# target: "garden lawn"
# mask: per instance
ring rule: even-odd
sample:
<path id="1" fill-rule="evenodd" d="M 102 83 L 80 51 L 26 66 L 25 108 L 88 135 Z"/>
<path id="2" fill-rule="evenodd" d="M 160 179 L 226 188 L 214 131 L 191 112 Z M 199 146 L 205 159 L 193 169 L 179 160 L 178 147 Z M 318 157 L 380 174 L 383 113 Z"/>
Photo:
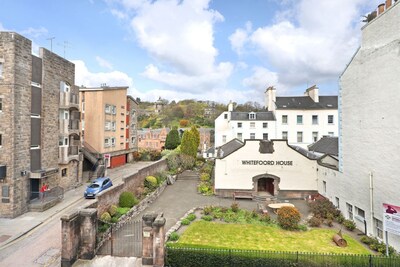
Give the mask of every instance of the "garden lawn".
<path id="1" fill-rule="evenodd" d="M 196 221 L 191 224 L 182 235 L 174 246 L 183 247 L 196 247 L 209 248 L 232 249 L 255 250 L 284 251 L 292 251 L 322 253 L 353 254 L 372 254 L 368 249 L 349 236 L 343 235 L 347 242 L 348 246 L 344 248 L 338 247 L 332 240 L 333 235 L 338 231 L 334 229 L 312 229 L 308 231 L 287 231 L 282 229 L 277 226 L 266 226 L 246 224 L 232 224 L 201 221 Z"/>

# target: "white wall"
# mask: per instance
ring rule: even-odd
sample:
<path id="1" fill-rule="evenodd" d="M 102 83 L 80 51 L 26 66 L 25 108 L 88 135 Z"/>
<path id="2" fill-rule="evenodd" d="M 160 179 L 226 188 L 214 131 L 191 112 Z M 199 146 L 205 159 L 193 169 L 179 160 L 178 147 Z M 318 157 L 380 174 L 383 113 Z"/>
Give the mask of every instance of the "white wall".
<path id="1" fill-rule="evenodd" d="M 279 190 L 317 190 L 317 174 L 316 169 L 317 165 L 315 160 L 311 160 L 302 155 L 287 145 L 286 141 L 274 141 L 274 148 L 275 152 L 271 154 L 263 154 L 259 153 L 259 140 L 246 140 L 245 145 L 235 152 L 222 159 L 217 159 L 215 167 L 215 189 L 236 189 L 249 190 L 253 189 L 252 179 L 254 176 L 266 173 L 280 177 Z M 243 165 L 242 160 L 282 161 L 292 161 L 294 166 L 262 165 Z"/>

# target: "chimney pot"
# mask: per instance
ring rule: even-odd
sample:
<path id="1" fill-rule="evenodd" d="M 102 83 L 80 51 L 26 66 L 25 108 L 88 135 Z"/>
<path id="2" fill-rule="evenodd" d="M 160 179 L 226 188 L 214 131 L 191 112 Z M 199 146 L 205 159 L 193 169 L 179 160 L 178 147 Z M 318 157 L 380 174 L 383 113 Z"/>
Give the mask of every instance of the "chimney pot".
<path id="1" fill-rule="evenodd" d="M 379 5 L 378 6 L 378 15 L 382 14 L 384 12 L 385 4 L 383 3 Z"/>
<path id="2" fill-rule="evenodd" d="M 386 0 L 386 10 L 391 7 L 392 3 L 392 0 Z"/>

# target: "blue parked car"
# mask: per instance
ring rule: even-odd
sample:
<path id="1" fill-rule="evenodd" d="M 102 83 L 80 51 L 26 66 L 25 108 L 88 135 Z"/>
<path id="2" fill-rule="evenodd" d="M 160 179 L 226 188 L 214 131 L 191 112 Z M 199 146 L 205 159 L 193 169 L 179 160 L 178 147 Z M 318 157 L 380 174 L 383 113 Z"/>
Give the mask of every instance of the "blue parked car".
<path id="1" fill-rule="evenodd" d="M 113 185 L 111 179 L 108 177 L 99 177 L 101 178 L 96 178 L 86 189 L 84 193 L 84 197 L 87 198 L 95 198 L 96 194 L 112 186 Z"/>

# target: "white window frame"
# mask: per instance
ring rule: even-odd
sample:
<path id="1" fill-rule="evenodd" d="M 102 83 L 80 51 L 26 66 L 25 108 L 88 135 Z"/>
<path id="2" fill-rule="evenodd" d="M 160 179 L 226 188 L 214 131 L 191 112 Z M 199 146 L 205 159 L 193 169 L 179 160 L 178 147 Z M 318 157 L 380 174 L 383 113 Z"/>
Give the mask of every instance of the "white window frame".
<path id="1" fill-rule="evenodd" d="M 104 147 L 110 147 L 111 144 L 110 139 L 111 138 L 105 138 L 104 141 Z"/>
<path id="2" fill-rule="evenodd" d="M 318 119 L 318 115 L 312 115 L 312 125 L 318 125 L 319 123 Z"/>
<path id="3" fill-rule="evenodd" d="M 263 124 L 263 128 L 268 128 L 268 123 L 267 122 L 263 122 L 262 126 Z"/>
<path id="4" fill-rule="evenodd" d="M 282 131 L 282 139 L 287 140 L 288 140 L 288 131 Z M 286 138 L 285 136 L 286 134 Z"/>
<path id="5" fill-rule="evenodd" d="M 242 128 L 242 122 L 238 122 L 237 125 L 238 128 Z"/>
<path id="6" fill-rule="evenodd" d="M 256 113 L 252 112 L 250 113 L 249 114 L 249 119 L 256 119 Z"/>
<path id="7" fill-rule="evenodd" d="M 116 143 L 116 141 L 115 137 L 112 137 L 111 140 L 111 146 L 113 146 L 114 147 Z"/>
<path id="8" fill-rule="evenodd" d="M 313 142 L 317 142 L 318 140 L 318 136 L 319 138 L 318 132 L 312 132 L 312 140 Z"/>
<path id="9" fill-rule="evenodd" d="M 255 139 L 255 133 L 250 133 L 250 139 Z"/>
<path id="10" fill-rule="evenodd" d="M 227 136 L 226 135 L 222 135 L 222 140 L 223 144 L 225 144 L 227 139 Z"/>
<path id="11" fill-rule="evenodd" d="M 302 131 L 298 131 L 297 134 L 297 143 L 302 143 L 303 141 L 303 132 Z"/>
<path id="12" fill-rule="evenodd" d="M 263 140 L 268 140 L 268 133 L 263 133 Z M 266 139 L 265 137 L 266 134 Z"/>
<path id="13" fill-rule="evenodd" d="M 111 105 L 107 104 L 105 104 L 105 113 L 107 114 L 111 114 L 112 108 L 111 110 Z"/>
<path id="14" fill-rule="evenodd" d="M 116 106 L 113 105 L 112 108 L 112 114 L 115 115 L 116 115 L 117 110 L 116 112 L 117 109 Z"/>
<path id="15" fill-rule="evenodd" d="M 111 130 L 111 122 L 109 121 L 105 121 L 105 131 L 107 131 Z"/>
<path id="16" fill-rule="evenodd" d="M 349 220 L 353 220 L 354 219 L 353 206 L 354 205 L 350 205 L 352 204 L 346 202 L 346 207 L 348 218 Z"/>
<path id="17" fill-rule="evenodd" d="M 383 222 L 380 220 L 374 217 L 373 219 L 374 225 L 374 231 L 375 235 L 378 239 L 383 240 L 383 230 L 384 232 Z"/>
<path id="18" fill-rule="evenodd" d="M 255 123 L 256 122 L 250 122 L 250 129 L 255 129 L 256 128 Z"/>
<path id="19" fill-rule="evenodd" d="M 112 131 L 116 131 L 116 123 L 117 122 L 113 121 L 111 123 L 111 129 Z"/>
<path id="20" fill-rule="evenodd" d="M 329 125 L 334 124 L 334 115 L 328 115 L 328 119 L 327 117 L 328 121 L 328 124 L 331 124 Z"/>
<path id="21" fill-rule="evenodd" d="M 303 123 L 303 115 L 297 115 L 296 118 L 296 122 L 298 125 L 302 125 Z M 299 121 L 300 118 L 300 123 Z"/>
<path id="22" fill-rule="evenodd" d="M 282 115 L 282 124 L 287 125 L 288 123 L 288 115 Z"/>
<path id="23" fill-rule="evenodd" d="M 237 133 L 237 140 L 238 138 L 241 142 L 243 139 L 243 134 L 241 133 Z"/>
<path id="24" fill-rule="evenodd" d="M 338 208 L 339 210 L 340 206 L 340 201 L 339 197 L 335 197 L 336 204 L 336 208 Z"/>

